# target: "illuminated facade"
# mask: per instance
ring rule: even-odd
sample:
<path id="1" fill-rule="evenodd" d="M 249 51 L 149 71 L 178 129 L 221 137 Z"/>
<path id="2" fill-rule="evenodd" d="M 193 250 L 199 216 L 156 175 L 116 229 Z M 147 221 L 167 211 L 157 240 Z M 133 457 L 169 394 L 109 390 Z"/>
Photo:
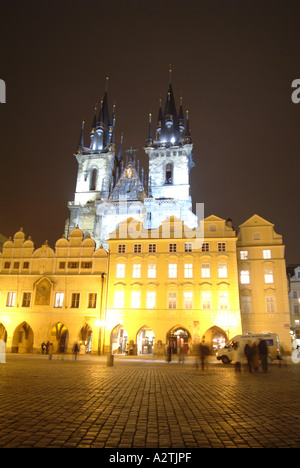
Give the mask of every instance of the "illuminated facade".
<path id="1" fill-rule="evenodd" d="M 294 265 L 288 265 L 289 289 L 289 304 L 290 308 L 291 328 L 293 340 L 298 340 L 293 342 L 295 347 L 299 344 L 300 336 L 300 264 Z"/>
<path id="2" fill-rule="evenodd" d="M 271 331 L 278 334 L 284 351 L 290 351 L 290 324 L 287 280 L 282 237 L 275 232 L 272 224 L 255 214 L 241 225 L 236 233 L 231 222 L 212 215 L 204 218 L 193 213 L 190 192 L 190 171 L 194 165 L 188 115 L 184 116 L 181 99 L 177 112 L 170 78 L 164 112 L 159 108 L 154 137 L 151 115 L 145 149 L 150 164 L 147 171 L 140 167 L 134 148 L 123 152 L 123 138 L 117 154 L 115 146 L 115 109 L 109 114 L 107 87 L 98 113 L 94 118 L 88 148 L 84 143 L 83 125 L 77 152 L 78 170 L 74 200 L 69 202 L 70 218 L 65 225 L 65 236 L 57 241 L 53 250 L 47 243 L 35 250 L 32 240 L 21 230 L 11 239 L 4 241 L 0 259 L 0 338 L 6 341 L 8 350 L 16 352 L 39 352 L 42 341 L 53 342 L 55 352 L 70 352 L 76 341 L 80 342 L 84 352 L 146 354 L 164 355 L 170 343 L 176 353 L 184 349 L 192 353 L 203 336 L 213 351 L 238 333 Z"/>
<path id="3" fill-rule="evenodd" d="M 107 264 L 107 252 L 102 249 L 95 250 L 95 242 L 90 238 L 83 239 L 83 232 L 76 228 L 70 233 L 69 240 L 63 237 L 57 241 L 53 250 L 47 243 L 35 250 L 33 242 L 30 238 L 26 239 L 23 229 L 16 233 L 13 238 L 4 243 L 1 255 L 0 268 L 1 293 L 0 298 L 0 339 L 6 341 L 8 351 L 17 352 L 39 352 L 43 341 L 53 343 L 54 352 L 63 352 L 72 350 L 75 341 L 85 343 L 86 351 L 97 352 L 99 345 L 99 309 L 102 305 L 105 288 Z"/>

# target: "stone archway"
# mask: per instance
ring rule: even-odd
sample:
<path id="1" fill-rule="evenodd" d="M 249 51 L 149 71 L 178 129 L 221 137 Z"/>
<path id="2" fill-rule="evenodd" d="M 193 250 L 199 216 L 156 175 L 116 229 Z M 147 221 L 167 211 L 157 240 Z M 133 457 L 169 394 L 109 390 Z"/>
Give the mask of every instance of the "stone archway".
<path id="1" fill-rule="evenodd" d="M 112 354 L 126 354 L 127 350 L 128 333 L 127 332 L 125 328 L 120 324 L 116 326 L 115 326 L 111 333 L 111 350 Z"/>
<path id="2" fill-rule="evenodd" d="M 140 355 L 146 355 L 153 354 L 154 352 L 154 344 L 155 336 L 153 330 L 146 325 L 145 325 L 138 331 L 137 336 L 137 354 Z"/>
<path id="3" fill-rule="evenodd" d="M 179 354 L 180 350 L 187 347 L 190 349 L 191 347 L 191 335 L 189 331 L 183 327 L 179 325 L 178 325 L 174 327 L 167 333 L 167 347 L 171 347 L 172 349 L 172 353 L 175 354 Z"/>
<path id="4" fill-rule="evenodd" d="M 7 340 L 7 333 L 6 329 L 2 323 L 0 323 L 0 340 L 4 341 L 6 344 Z"/>
<path id="5" fill-rule="evenodd" d="M 15 329 L 13 337 L 12 346 L 12 352 L 15 353 L 29 353 L 33 351 L 33 342 L 34 336 L 32 328 L 30 327 L 28 323 L 24 321 Z"/>
<path id="6" fill-rule="evenodd" d="M 67 351 L 68 344 L 69 338 L 69 332 L 67 328 L 63 323 L 59 322 L 53 326 L 53 327 L 51 331 L 51 342 L 53 345 L 54 352 L 63 353 Z"/>
<path id="7" fill-rule="evenodd" d="M 81 328 L 78 335 L 78 340 L 80 344 L 80 352 L 85 354 L 86 353 L 90 354 L 92 349 L 92 344 L 93 332 L 91 327 L 86 323 L 81 327 Z M 82 351 L 84 348 L 84 352 Z"/>
<path id="8" fill-rule="evenodd" d="M 225 344 L 228 340 L 228 338 L 226 332 L 221 328 L 217 326 L 213 326 L 206 331 L 202 338 L 204 339 L 206 344 L 208 345 L 210 350 L 210 354 L 214 354 L 217 350 L 225 346 Z"/>

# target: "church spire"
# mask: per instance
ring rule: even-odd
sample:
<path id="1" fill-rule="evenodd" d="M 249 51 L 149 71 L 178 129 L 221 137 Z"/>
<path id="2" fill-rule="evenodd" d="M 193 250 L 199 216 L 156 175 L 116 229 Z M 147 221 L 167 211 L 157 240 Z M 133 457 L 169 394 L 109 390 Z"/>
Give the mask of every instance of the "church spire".
<path id="1" fill-rule="evenodd" d="M 79 140 L 78 144 L 77 153 L 81 153 L 84 147 L 84 126 L 85 122 L 83 120 L 82 122 L 81 131 Z"/>

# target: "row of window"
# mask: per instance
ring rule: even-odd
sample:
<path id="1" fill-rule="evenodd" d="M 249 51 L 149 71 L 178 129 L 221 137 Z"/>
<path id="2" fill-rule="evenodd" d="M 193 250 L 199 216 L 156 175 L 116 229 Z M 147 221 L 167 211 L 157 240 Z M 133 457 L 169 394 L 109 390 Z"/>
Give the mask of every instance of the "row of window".
<path id="1" fill-rule="evenodd" d="M 54 302 L 54 308 L 62 308 L 64 303 L 65 293 L 61 292 L 57 292 L 59 293 L 55 293 Z M 22 307 L 30 307 L 32 299 L 32 292 L 23 292 L 22 301 Z M 87 308 L 96 308 L 97 302 L 97 293 L 88 293 L 88 299 Z M 80 293 L 71 293 L 71 301 L 70 308 L 79 308 L 80 300 Z M 6 305 L 8 307 L 14 307 L 16 299 L 16 292 L 7 292 Z"/>
<path id="2" fill-rule="evenodd" d="M 168 279 L 177 278 L 178 274 L 178 263 L 169 263 L 168 266 Z M 218 278 L 228 278 L 228 267 L 226 263 L 219 263 L 218 266 Z M 116 278 L 121 279 L 125 278 L 126 267 L 126 263 L 118 263 L 116 269 Z M 194 266 L 192 263 L 185 263 L 183 271 L 184 278 L 193 278 L 193 274 Z M 147 278 L 157 278 L 157 264 L 153 263 L 147 265 Z M 142 274 L 142 266 L 140 263 L 132 264 L 132 278 L 141 278 Z M 203 263 L 201 266 L 201 274 L 202 278 L 210 278 L 211 274 L 211 267 L 209 263 Z"/>
<path id="3" fill-rule="evenodd" d="M 248 270 L 241 270 L 240 275 L 240 283 L 245 285 L 246 284 L 250 284 L 250 271 Z M 267 284 L 273 284 L 274 282 L 274 280 L 273 271 L 268 269 L 264 271 L 264 283 Z"/>
<path id="4" fill-rule="evenodd" d="M 169 263 L 168 266 L 168 278 L 173 279 L 178 277 L 178 264 Z M 201 266 L 201 278 L 211 278 L 211 265 L 208 263 L 202 263 Z M 226 263 L 219 263 L 218 266 L 218 278 L 228 278 L 228 267 Z M 157 264 L 147 264 L 147 279 L 156 278 L 157 274 Z M 119 279 L 125 279 L 126 263 L 118 263 L 116 271 L 116 277 Z M 141 278 L 142 274 L 142 265 L 139 263 L 132 265 L 132 278 Z M 184 278 L 193 278 L 193 264 L 189 263 L 184 264 L 183 274 Z M 242 270 L 240 273 L 240 280 L 241 284 L 250 284 L 250 270 Z M 274 282 L 273 274 L 273 270 L 264 270 L 264 278 L 265 284 L 270 284 Z"/>
<path id="5" fill-rule="evenodd" d="M 226 290 L 219 293 L 218 300 L 218 308 L 224 310 L 229 309 L 229 294 Z M 114 296 L 114 308 L 121 309 L 125 307 L 125 291 L 115 291 Z M 176 309 L 178 306 L 178 296 L 176 291 L 167 292 L 167 309 Z M 212 296 L 211 292 L 201 292 L 201 309 L 212 309 Z M 132 291 L 130 299 L 130 308 L 141 308 L 141 291 Z M 183 292 L 183 309 L 193 309 L 193 292 L 189 291 Z M 146 309 L 152 309 L 156 307 L 156 291 L 148 291 L 146 294 Z"/>
<path id="6" fill-rule="evenodd" d="M 242 313 L 247 314 L 251 314 L 252 312 L 252 300 L 251 296 L 242 296 L 241 299 L 241 309 Z M 271 313 L 276 313 L 276 304 L 275 297 L 273 296 L 266 296 L 265 299 L 266 313 L 273 314 Z"/>
<path id="7" fill-rule="evenodd" d="M 65 269 L 67 264 L 68 269 L 78 269 L 80 265 L 81 269 L 91 269 L 92 267 L 92 262 L 90 261 L 78 262 L 74 261 L 68 262 L 61 261 L 63 262 L 59 262 L 59 269 Z M 17 261 L 12 263 L 12 268 L 18 271 L 20 267 L 20 263 L 21 262 Z M 22 267 L 24 270 L 29 269 L 29 263 L 28 261 L 24 261 Z M 11 265 L 11 262 L 7 261 L 5 262 L 4 263 L 4 269 L 10 269 Z"/>
<path id="8" fill-rule="evenodd" d="M 204 291 L 201 293 L 200 308 L 204 310 L 209 310 L 213 308 L 212 297 L 212 293 L 209 291 Z M 218 309 L 223 310 L 229 310 L 229 293 L 226 291 L 221 291 L 218 295 Z M 125 291 L 115 291 L 114 298 L 114 308 L 121 309 L 125 307 Z M 176 291 L 167 292 L 167 309 L 176 309 L 178 306 L 178 296 Z M 141 291 L 132 291 L 130 299 L 130 308 L 141 308 Z M 194 306 L 193 301 L 193 292 L 189 291 L 183 292 L 183 309 L 193 309 Z M 146 294 L 146 309 L 154 309 L 156 306 L 156 291 L 148 291 Z M 252 313 L 252 298 L 249 296 L 243 296 L 241 302 L 242 313 Z M 265 300 L 267 313 L 275 313 L 276 311 L 275 296 L 266 296 Z"/>
<path id="9" fill-rule="evenodd" d="M 169 243 L 168 248 L 168 253 L 174 253 L 179 252 L 179 245 L 176 243 Z M 149 243 L 146 248 L 148 253 L 154 253 L 158 252 L 156 243 Z M 227 246 L 226 242 L 217 242 L 217 250 L 220 252 L 224 252 L 227 250 Z M 127 253 L 127 244 L 118 244 L 117 253 L 122 254 Z M 142 243 L 137 243 L 133 245 L 132 253 L 142 253 Z M 193 252 L 193 242 L 185 242 L 184 245 L 184 252 Z M 210 252 L 210 242 L 203 242 L 200 251 L 205 252 Z"/>
<path id="10" fill-rule="evenodd" d="M 270 259 L 272 258 L 271 254 L 271 250 L 269 249 L 263 249 L 262 252 L 262 258 L 265 259 Z M 244 250 L 242 251 L 241 249 L 240 254 L 240 259 L 243 260 L 248 260 L 249 256 L 249 255 L 248 251 Z"/>

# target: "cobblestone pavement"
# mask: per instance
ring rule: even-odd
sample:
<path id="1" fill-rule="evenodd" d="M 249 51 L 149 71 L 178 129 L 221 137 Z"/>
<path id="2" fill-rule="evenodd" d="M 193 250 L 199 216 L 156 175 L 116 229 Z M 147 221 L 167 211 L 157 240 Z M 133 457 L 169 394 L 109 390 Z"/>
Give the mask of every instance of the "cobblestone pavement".
<path id="1" fill-rule="evenodd" d="M 149 360 L 116 358 L 113 367 L 108 367 L 105 358 L 80 356 L 76 362 L 72 356 L 60 357 L 55 355 L 51 361 L 47 356 L 7 355 L 5 364 L 0 364 L 0 448 L 62 447 L 75 448 L 108 448 L 120 450 L 130 448 L 235 448 L 300 448 L 300 411 L 299 398 L 300 364 L 270 365 L 268 373 L 249 374 L 245 369 L 238 375 L 232 366 L 225 366 L 220 363 L 209 364 L 204 371 L 195 368 L 192 358 L 184 364 Z"/>

